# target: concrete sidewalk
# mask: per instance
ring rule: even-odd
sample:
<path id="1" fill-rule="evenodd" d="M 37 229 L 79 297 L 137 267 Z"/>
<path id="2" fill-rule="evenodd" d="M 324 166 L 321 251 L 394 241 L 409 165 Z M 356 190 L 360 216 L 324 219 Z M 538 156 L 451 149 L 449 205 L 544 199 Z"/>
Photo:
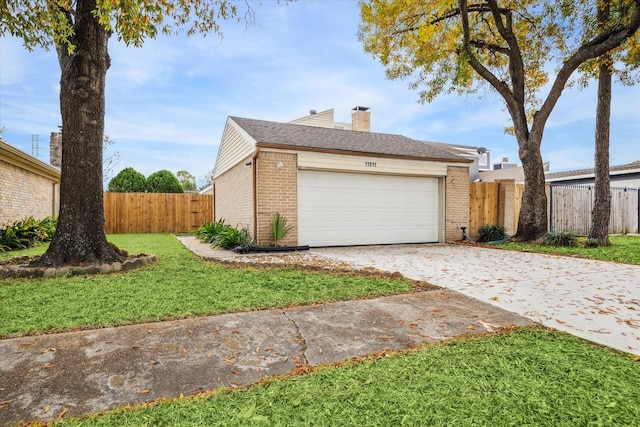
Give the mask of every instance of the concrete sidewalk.
<path id="1" fill-rule="evenodd" d="M 525 326 L 533 323 L 520 316 L 449 290 L 438 289 L 374 299 L 350 301 L 278 310 L 268 310 L 120 327 L 0 340 L 0 425 L 5 426 L 37 420 L 44 421 L 99 412 L 122 406 L 163 398 L 173 398 L 215 388 L 249 385 L 266 376 L 284 375 L 301 366 L 331 363 L 386 350 L 399 350 L 452 338 L 460 335 L 486 333 L 500 327 L 514 325 Z"/>

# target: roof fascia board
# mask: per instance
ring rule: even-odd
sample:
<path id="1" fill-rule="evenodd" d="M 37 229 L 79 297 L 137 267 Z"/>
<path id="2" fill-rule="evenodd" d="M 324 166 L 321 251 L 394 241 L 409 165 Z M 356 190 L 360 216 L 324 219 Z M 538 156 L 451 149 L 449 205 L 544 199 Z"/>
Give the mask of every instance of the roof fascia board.
<path id="1" fill-rule="evenodd" d="M 2 160 L 8 163 L 29 171 L 38 175 L 45 177 L 59 183 L 61 173 L 59 169 L 51 165 L 49 165 L 36 158 L 29 155 L 3 141 L 0 141 L 0 150 Z"/>
<path id="2" fill-rule="evenodd" d="M 277 144 L 258 142 L 255 146 L 260 149 L 276 149 L 290 151 L 304 151 L 335 154 L 343 154 L 357 156 L 369 157 L 392 158 L 425 161 L 434 161 L 450 163 L 464 163 L 469 164 L 474 161 L 466 158 L 454 159 L 446 159 L 395 155 L 379 153 L 374 153 L 354 151 L 333 149 L 321 149 L 310 147 L 285 146 Z"/>
<path id="3" fill-rule="evenodd" d="M 221 156 L 226 140 L 227 142 L 228 129 L 231 128 L 239 134 L 240 138 L 247 142 L 250 145 L 254 147 L 253 153 L 255 152 L 256 140 L 252 137 L 237 123 L 230 117 L 227 117 L 227 121 L 225 125 L 214 167 L 213 178 L 214 179 L 243 161 L 250 153 L 246 153 L 246 156 L 241 156 L 234 162 L 221 168 L 220 163 Z"/>

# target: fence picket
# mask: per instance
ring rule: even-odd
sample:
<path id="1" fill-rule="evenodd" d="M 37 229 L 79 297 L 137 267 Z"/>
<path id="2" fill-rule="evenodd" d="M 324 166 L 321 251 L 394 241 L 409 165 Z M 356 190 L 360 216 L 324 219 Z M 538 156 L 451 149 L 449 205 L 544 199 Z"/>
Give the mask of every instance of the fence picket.
<path id="1" fill-rule="evenodd" d="M 595 195 L 593 186 L 587 185 L 551 185 L 551 196 L 553 200 L 550 222 L 552 231 L 571 231 L 580 235 L 587 235 L 591 225 L 591 213 L 593 208 Z M 638 189 L 619 188 L 611 187 L 611 202 L 609 228 L 609 234 L 639 233 L 638 214 Z"/>
<path id="2" fill-rule="evenodd" d="M 116 193 L 104 192 L 105 229 L 108 234 L 121 233 L 184 233 L 193 231 L 206 222 L 212 221 L 212 195 L 205 195 L 189 193 L 166 194 L 162 193 Z"/>

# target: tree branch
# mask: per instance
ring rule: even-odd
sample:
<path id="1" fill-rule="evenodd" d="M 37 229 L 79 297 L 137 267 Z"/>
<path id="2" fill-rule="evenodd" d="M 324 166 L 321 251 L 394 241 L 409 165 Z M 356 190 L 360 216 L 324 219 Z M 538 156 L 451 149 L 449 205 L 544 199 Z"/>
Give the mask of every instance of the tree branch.
<path id="1" fill-rule="evenodd" d="M 510 55 L 510 50 L 507 48 L 497 45 L 498 44 L 489 43 L 483 40 L 470 40 L 469 43 L 473 46 L 480 49 L 486 49 L 492 52 L 503 53 L 501 54 Z"/>
<path id="2" fill-rule="evenodd" d="M 617 47 L 628 38 L 632 36 L 640 27 L 640 0 L 633 0 L 634 7 L 628 24 L 624 26 L 616 25 L 605 32 L 596 36 L 591 40 L 583 45 L 570 57 L 565 62 L 559 71 L 546 99 L 534 119 L 532 126 L 532 132 L 541 133 L 543 132 L 546 121 L 558 100 L 568 80 L 573 72 L 583 63 L 589 59 L 595 58 L 604 54 Z"/>

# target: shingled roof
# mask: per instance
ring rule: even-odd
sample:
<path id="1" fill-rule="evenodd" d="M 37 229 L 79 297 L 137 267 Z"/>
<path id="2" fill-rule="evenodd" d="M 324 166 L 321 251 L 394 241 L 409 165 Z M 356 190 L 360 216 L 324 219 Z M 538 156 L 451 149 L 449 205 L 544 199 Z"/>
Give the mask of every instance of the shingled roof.
<path id="1" fill-rule="evenodd" d="M 584 177 L 594 177 L 594 168 L 586 169 L 549 173 L 545 174 L 546 181 L 551 181 Z M 640 161 L 636 161 L 622 165 L 610 166 L 609 170 L 611 175 L 616 175 L 626 173 L 637 172 L 640 168 Z"/>
<path id="2" fill-rule="evenodd" d="M 258 146 L 293 148 L 308 150 L 333 151 L 399 157 L 469 163 L 471 160 L 442 149 L 428 142 L 420 141 L 399 135 L 325 128 L 305 125 L 274 122 L 236 117 L 229 117 L 254 139 Z"/>

